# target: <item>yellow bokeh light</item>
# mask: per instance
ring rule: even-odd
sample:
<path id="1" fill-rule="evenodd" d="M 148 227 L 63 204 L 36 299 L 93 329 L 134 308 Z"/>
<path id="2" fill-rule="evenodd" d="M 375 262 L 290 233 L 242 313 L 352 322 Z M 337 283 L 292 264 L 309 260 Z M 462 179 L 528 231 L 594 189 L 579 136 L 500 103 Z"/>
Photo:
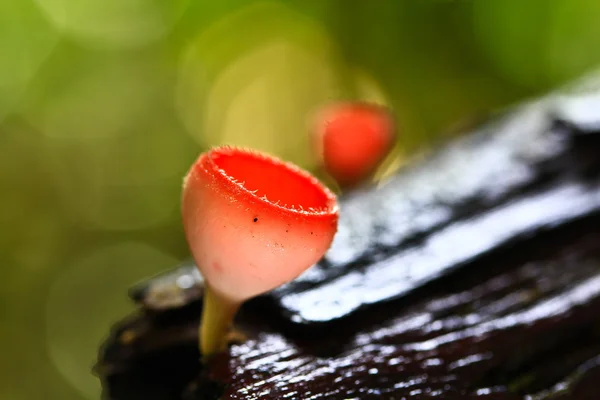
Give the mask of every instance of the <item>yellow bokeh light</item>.
<path id="1" fill-rule="evenodd" d="M 328 37 L 319 25 L 283 6 L 270 3 L 261 3 L 227 16 L 203 33 L 192 44 L 182 63 L 178 93 L 178 107 L 186 126 L 196 141 L 213 145 L 228 144 L 251 147 L 269 152 L 304 166 L 309 165 L 313 160 L 309 143 L 307 119 L 318 107 L 340 96 L 340 84 L 335 72 L 337 53 Z M 252 32 L 244 37 L 243 32 Z"/>
<path id="2" fill-rule="evenodd" d="M 306 116 L 311 114 L 317 106 L 328 101 L 335 92 L 335 78 L 325 62 L 315 55 L 289 42 L 275 41 L 264 45 L 234 63 L 219 77 L 209 94 L 205 117 L 204 132 L 213 133 L 211 140 L 219 144 L 224 143 L 251 147 L 270 152 L 305 166 L 312 158 L 307 132 Z M 231 87 L 236 87 L 232 94 Z"/>

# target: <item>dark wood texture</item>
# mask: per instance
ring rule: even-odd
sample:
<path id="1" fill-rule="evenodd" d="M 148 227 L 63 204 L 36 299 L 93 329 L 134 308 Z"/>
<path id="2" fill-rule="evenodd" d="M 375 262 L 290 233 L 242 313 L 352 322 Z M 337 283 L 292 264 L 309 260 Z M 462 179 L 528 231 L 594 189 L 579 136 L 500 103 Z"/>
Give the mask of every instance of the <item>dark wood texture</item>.
<path id="1" fill-rule="evenodd" d="M 199 366 L 196 335 L 201 303 L 202 283 L 193 266 L 184 266 L 167 275 L 149 280 L 131 291 L 132 299 L 140 305 L 140 312 L 117 324 L 100 351 L 97 371 L 103 382 L 106 399 L 150 400 L 205 399 L 381 399 L 595 399 L 600 377 L 600 100 L 600 95 L 592 89 L 560 96 L 553 95 L 499 115 L 473 133 L 444 146 L 378 188 L 366 188 L 341 199 L 340 231 L 324 260 L 295 281 L 244 305 L 237 324 L 250 338 L 244 343 L 231 345 L 229 353 L 218 356 L 209 365 Z"/>

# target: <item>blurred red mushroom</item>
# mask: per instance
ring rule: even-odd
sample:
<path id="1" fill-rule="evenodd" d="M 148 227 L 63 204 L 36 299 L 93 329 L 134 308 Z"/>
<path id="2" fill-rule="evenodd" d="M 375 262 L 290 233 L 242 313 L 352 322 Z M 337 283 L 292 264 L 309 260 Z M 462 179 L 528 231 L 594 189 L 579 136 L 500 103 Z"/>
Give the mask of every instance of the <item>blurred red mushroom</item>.
<path id="1" fill-rule="evenodd" d="M 202 320 L 199 339 L 202 355 L 209 356 L 226 348 L 225 335 L 241 303 L 250 298 L 268 291 L 296 277 L 319 260 L 329 248 L 337 229 L 338 209 L 336 197 L 313 176 L 293 165 L 254 151 L 229 147 L 218 147 L 200 155 L 185 178 L 182 197 L 182 211 L 184 230 L 193 256 L 206 282 Z"/>
<path id="2" fill-rule="evenodd" d="M 355 103 L 342 103 L 325 108 L 319 115 L 313 132 L 315 145 L 319 160 L 326 172 L 333 177 L 342 188 L 354 187 L 369 177 L 386 157 L 394 145 L 395 137 L 395 125 L 391 114 L 387 108 L 373 104 L 357 102 Z"/>

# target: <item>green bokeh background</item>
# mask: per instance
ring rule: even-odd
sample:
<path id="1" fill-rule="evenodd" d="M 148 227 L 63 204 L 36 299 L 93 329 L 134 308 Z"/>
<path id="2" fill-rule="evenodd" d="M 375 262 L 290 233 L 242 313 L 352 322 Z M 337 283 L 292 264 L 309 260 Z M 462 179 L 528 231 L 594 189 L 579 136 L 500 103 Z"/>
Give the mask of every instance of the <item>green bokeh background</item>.
<path id="1" fill-rule="evenodd" d="M 600 3 L 596 0 L 377 0 L 296 0 L 264 2 L 237 0 L 0 0 L 0 395 L 0 399 L 99 399 L 99 383 L 90 373 L 99 344 L 111 323 L 131 310 L 125 290 L 136 281 L 175 265 L 188 255 L 179 217 L 179 196 L 183 175 L 198 153 L 212 144 L 239 144 L 266 150 L 313 170 L 316 164 L 309 145 L 310 117 L 319 106 L 341 99 L 371 100 L 392 106 L 403 130 L 388 166 L 392 169 L 429 144 L 442 141 L 494 110 L 543 92 L 594 69 L 600 60 Z"/>

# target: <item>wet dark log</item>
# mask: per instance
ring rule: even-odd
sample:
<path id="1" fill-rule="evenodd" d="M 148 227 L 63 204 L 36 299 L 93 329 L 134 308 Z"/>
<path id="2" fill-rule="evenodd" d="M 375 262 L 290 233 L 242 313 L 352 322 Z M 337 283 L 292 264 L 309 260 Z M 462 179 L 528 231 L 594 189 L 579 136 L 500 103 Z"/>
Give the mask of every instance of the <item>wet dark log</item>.
<path id="1" fill-rule="evenodd" d="M 295 281 L 244 305 L 237 324 L 250 338 L 201 368 L 197 358 L 196 335 L 202 295 L 201 280 L 191 265 L 133 288 L 132 297 L 140 306 L 140 311 L 117 325 L 101 349 L 97 370 L 102 379 L 107 399 L 309 399 L 389 398 L 500 399 L 595 399 L 600 375 L 600 100 L 600 93 L 591 89 L 567 96 L 552 96 L 497 116 L 479 130 L 444 147 L 410 167 L 379 188 L 366 188 L 343 199 L 339 234 L 324 260 Z"/>

